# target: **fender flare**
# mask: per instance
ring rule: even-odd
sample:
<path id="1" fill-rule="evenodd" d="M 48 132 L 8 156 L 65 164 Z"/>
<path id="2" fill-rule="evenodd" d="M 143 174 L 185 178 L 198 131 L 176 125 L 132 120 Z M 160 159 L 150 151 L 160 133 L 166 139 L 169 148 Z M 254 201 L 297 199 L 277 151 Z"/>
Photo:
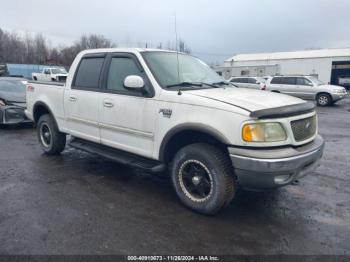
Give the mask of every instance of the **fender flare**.
<path id="1" fill-rule="evenodd" d="M 53 118 L 55 124 L 58 129 L 58 126 L 55 116 L 52 111 L 46 103 L 39 101 L 35 103 L 33 107 L 33 118 L 35 123 L 37 124 L 37 122 L 39 119 L 36 120 L 35 117 L 35 112 L 37 107 L 41 106 L 45 108 Z"/>
<path id="2" fill-rule="evenodd" d="M 230 144 L 229 140 L 219 131 L 216 129 L 210 126 L 204 124 L 198 123 L 186 123 L 184 124 L 180 124 L 173 127 L 166 133 L 163 139 L 159 148 L 159 159 L 160 161 L 164 161 L 165 157 L 165 150 L 168 144 L 168 143 L 171 139 L 173 137 L 179 133 L 185 131 L 197 131 L 208 135 L 213 137 L 217 140 L 226 145 Z"/>

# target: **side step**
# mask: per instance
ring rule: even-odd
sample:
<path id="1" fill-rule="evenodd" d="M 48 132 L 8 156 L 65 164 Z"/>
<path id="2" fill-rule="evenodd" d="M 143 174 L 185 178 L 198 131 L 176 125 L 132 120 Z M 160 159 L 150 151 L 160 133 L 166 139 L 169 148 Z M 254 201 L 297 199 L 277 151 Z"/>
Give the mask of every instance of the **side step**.
<path id="1" fill-rule="evenodd" d="M 126 165 L 142 169 L 148 172 L 155 173 L 159 173 L 165 171 L 167 167 L 165 164 L 158 161 L 139 156 L 131 153 L 112 148 L 107 146 L 84 140 L 76 138 L 72 138 L 72 139 L 69 143 L 70 146 L 87 152 L 96 154 L 120 163 Z"/>

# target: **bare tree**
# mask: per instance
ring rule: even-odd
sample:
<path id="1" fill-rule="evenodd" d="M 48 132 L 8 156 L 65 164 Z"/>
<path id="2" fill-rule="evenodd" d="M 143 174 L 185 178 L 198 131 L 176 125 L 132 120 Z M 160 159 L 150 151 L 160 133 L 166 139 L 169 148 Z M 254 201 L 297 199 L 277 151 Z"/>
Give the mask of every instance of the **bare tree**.
<path id="1" fill-rule="evenodd" d="M 0 63 L 13 63 L 46 64 L 50 59 L 52 63 L 70 66 L 77 54 L 83 50 L 87 49 L 106 48 L 116 47 L 116 45 L 110 40 L 101 35 L 94 34 L 81 36 L 81 38 L 72 45 L 64 47 L 51 47 L 45 37 L 41 33 L 33 37 L 29 34 L 27 34 L 23 37 L 19 36 L 16 32 L 11 32 L 5 31 L 0 29 Z M 190 53 L 190 49 L 186 43 L 181 38 L 177 44 L 172 41 L 167 41 L 166 44 L 161 42 L 157 45 L 151 45 L 153 43 L 137 42 L 137 46 L 142 47 L 147 47 L 156 46 L 161 49 L 165 47 L 171 50 L 178 50 L 186 53 Z"/>
<path id="2" fill-rule="evenodd" d="M 45 38 L 40 34 L 39 34 L 35 36 L 34 41 L 34 46 L 36 62 L 38 64 L 42 64 L 46 62 L 48 57 L 48 50 Z"/>

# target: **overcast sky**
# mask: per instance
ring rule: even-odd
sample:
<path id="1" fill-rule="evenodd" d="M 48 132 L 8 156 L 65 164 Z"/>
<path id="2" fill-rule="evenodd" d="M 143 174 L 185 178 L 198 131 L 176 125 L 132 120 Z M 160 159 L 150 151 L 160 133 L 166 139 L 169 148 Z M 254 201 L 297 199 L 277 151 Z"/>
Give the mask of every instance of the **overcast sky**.
<path id="1" fill-rule="evenodd" d="M 49 39 L 53 45 L 73 43 L 80 35 L 89 33 L 102 34 L 121 46 L 130 45 L 135 45 L 140 42 L 147 43 L 154 46 L 160 42 L 174 41 L 174 16 L 176 12 L 178 34 L 190 47 L 193 53 L 208 62 L 220 62 L 234 54 L 245 53 L 295 50 L 309 48 L 319 48 L 350 47 L 350 0 L 344 0 L 176 0 L 77 0 L 0 0 L 0 27 L 4 29 L 18 32 L 41 33 Z"/>

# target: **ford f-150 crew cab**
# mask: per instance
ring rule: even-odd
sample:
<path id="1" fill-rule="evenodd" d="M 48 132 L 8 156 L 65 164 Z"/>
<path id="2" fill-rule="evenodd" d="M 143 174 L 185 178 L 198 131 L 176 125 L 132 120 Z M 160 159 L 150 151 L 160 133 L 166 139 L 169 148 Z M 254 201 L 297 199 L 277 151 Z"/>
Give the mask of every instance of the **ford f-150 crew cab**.
<path id="1" fill-rule="evenodd" d="M 281 94 L 235 87 L 224 80 L 202 61 L 189 55 L 170 51 L 145 49 L 98 49 L 81 52 L 73 62 L 66 83 L 48 83 L 32 82 L 27 85 L 27 106 L 26 115 L 36 123 L 38 138 L 45 153 L 49 155 L 61 153 L 66 146 L 66 134 L 71 135 L 70 146 L 110 158 L 120 162 L 152 172 L 169 172 L 175 190 L 178 196 L 187 207 L 204 214 L 213 214 L 231 202 L 238 187 L 253 189 L 277 188 L 289 184 L 310 172 L 317 167 L 324 148 L 324 141 L 318 134 L 317 117 L 314 104 L 297 98 Z"/>
<path id="2" fill-rule="evenodd" d="M 66 81 L 67 75 L 68 75 L 66 70 L 62 67 L 63 68 L 57 67 L 51 68 L 47 67 L 49 68 L 44 68 L 42 71 L 42 73 L 32 73 L 32 79 L 36 81 L 53 81 L 62 82 Z"/>

